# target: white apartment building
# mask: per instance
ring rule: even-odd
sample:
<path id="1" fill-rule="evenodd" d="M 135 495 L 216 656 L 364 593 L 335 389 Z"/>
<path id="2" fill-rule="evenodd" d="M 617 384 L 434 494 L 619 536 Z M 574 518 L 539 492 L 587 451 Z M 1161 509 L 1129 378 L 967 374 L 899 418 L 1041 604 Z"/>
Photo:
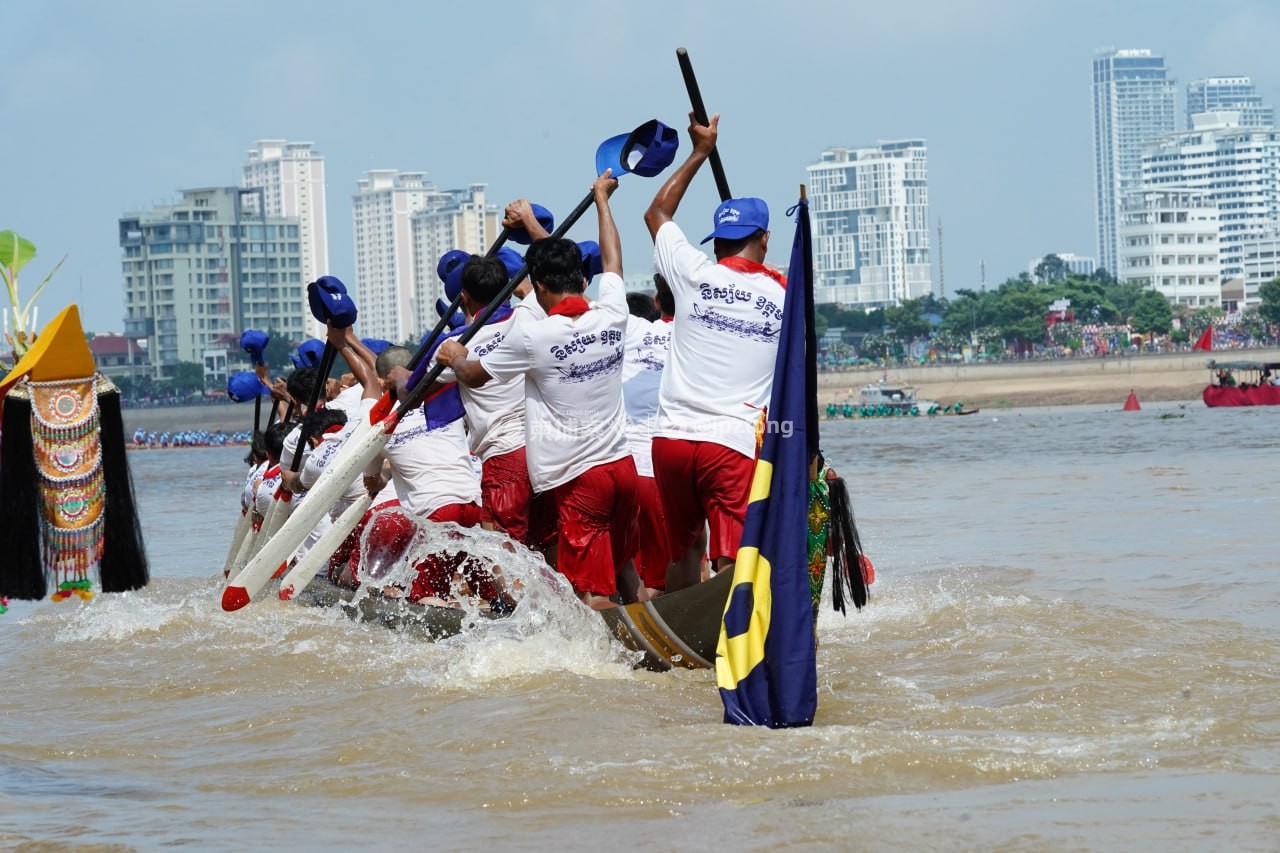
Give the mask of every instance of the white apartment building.
<path id="1" fill-rule="evenodd" d="M 419 336 L 434 327 L 439 318 L 435 308 L 436 300 L 444 297 L 443 285 L 436 274 L 437 260 L 448 251 L 458 249 L 475 254 L 483 254 L 498 235 L 502 218 L 497 207 L 486 202 L 485 183 L 476 183 L 463 190 L 453 190 L 435 193 L 424 200 L 424 207 L 410 216 L 414 259 L 413 302 L 416 310 L 415 327 Z"/>
<path id="2" fill-rule="evenodd" d="M 362 335 L 388 340 L 398 344 L 421 335 L 424 330 L 420 329 L 416 265 L 412 219 L 413 214 L 427 207 L 430 199 L 438 193 L 434 185 L 427 181 L 425 172 L 402 172 L 395 170 L 371 170 L 357 181 L 357 190 L 353 197 L 353 216 L 355 271 L 354 293 L 359 310 Z"/>
<path id="3" fill-rule="evenodd" d="M 1247 127 L 1272 127 L 1275 123 L 1274 108 L 1263 103 L 1250 77 L 1245 76 L 1203 78 L 1189 83 L 1186 92 L 1186 130 L 1194 129 L 1193 116 L 1200 113 L 1226 111 L 1240 111 L 1240 125 Z"/>
<path id="4" fill-rule="evenodd" d="M 126 307 L 125 327 L 128 337 L 145 338 L 151 376 L 157 379 L 171 377 L 178 361 L 204 363 L 206 351 L 232 352 L 233 360 L 240 360 L 238 339 L 243 330 L 253 328 L 284 336 L 291 341 L 302 341 L 307 315 L 299 220 L 265 215 L 259 197 L 261 189 L 219 187 L 185 190 L 177 204 L 124 215 L 118 220 Z"/>
<path id="5" fill-rule="evenodd" d="M 1251 233 L 1255 233 L 1280 220 L 1280 136 L 1274 129 L 1241 127 L 1238 112 L 1196 114 L 1193 130 L 1172 134 L 1147 148 L 1141 162 L 1143 190 L 1169 188 L 1204 190 L 1219 212 L 1221 275 L 1225 277 L 1242 276 L 1241 242 Z"/>
<path id="6" fill-rule="evenodd" d="M 1144 147 L 1176 129 L 1175 82 L 1168 78 L 1163 57 L 1144 49 L 1107 49 L 1099 50 L 1093 61 L 1093 115 L 1096 218 L 1099 261 L 1106 270 L 1114 274 L 1118 263 L 1118 242 L 1117 231 L 1121 206 L 1127 193 L 1139 187 L 1141 179 L 1141 160 Z"/>
<path id="7" fill-rule="evenodd" d="M 1219 246 L 1219 213 L 1209 194 L 1204 191 L 1178 189 L 1152 190 L 1130 194 L 1122 210 L 1119 232 L 1120 246 L 1118 280 L 1156 289 L 1172 303 L 1198 308 L 1219 305 L 1221 298 L 1221 270 Z"/>
<path id="8" fill-rule="evenodd" d="M 820 161 L 807 167 L 813 233 L 816 301 L 870 309 L 893 306 L 932 292 L 926 146 L 924 140 L 902 140 L 859 149 L 836 148 L 823 152 Z"/>
<path id="9" fill-rule="evenodd" d="M 1259 290 L 1262 285 L 1280 276 L 1280 222 L 1262 228 L 1245 236 L 1240 242 L 1240 253 L 1243 278 L 1243 297 L 1238 307 L 1243 308 L 1254 307 L 1261 304 Z"/>
<path id="10" fill-rule="evenodd" d="M 299 240 L 302 250 L 302 277 L 304 285 L 330 272 L 328 250 L 324 159 L 311 142 L 292 142 L 284 140 L 258 140 L 248 152 L 243 168 L 242 187 L 263 189 L 261 197 L 268 217 L 297 219 L 299 227 Z M 323 327 L 308 314 L 308 334 L 317 337 L 323 336 Z"/>

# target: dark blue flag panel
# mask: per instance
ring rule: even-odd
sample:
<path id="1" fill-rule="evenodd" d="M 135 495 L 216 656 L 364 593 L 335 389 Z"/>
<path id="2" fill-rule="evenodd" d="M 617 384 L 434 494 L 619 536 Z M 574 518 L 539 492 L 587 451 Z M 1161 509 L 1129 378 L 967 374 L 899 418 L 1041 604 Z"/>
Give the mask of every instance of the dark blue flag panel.
<path id="1" fill-rule="evenodd" d="M 770 726 L 775 728 L 811 725 L 817 704 L 814 614 L 809 585 L 807 550 L 810 464 L 817 446 L 815 341 L 813 331 L 812 261 L 807 200 L 799 202 L 772 392 L 762 446 L 753 476 L 743 532 L 717 650 L 716 675 L 727 723 Z"/>

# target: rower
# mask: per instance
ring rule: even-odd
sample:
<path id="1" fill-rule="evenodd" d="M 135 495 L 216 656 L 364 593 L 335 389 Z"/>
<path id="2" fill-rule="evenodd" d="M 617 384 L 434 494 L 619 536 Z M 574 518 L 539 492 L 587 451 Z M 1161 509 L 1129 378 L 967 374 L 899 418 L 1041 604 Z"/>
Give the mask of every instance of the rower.
<path id="1" fill-rule="evenodd" d="M 637 570 L 644 584 L 646 597 L 655 597 L 665 590 L 670 559 L 667 528 L 658 487 L 653 475 L 652 440 L 657 417 L 659 385 L 667 358 L 674 305 L 670 303 L 671 295 L 660 276 L 655 276 L 655 281 L 662 281 L 661 289 L 653 296 L 640 293 L 628 293 L 629 316 L 627 321 L 623 372 L 623 394 L 627 417 L 627 440 L 636 467 L 639 498 Z"/>
<path id="2" fill-rule="evenodd" d="M 641 593 L 631 557 L 635 550 L 637 500 L 635 467 L 627 447 L 621 381 L 627 308 L 621 273 L 621 246 L 608 203 L 616 183 L 608 169 L 593 185 L 603 269 L 597 302 L 589 303 L 582 295 L 585 288 L 582 253 L 574 242 L 564 239 L 540 239 L 526 253 L 537 304 L 547 316 L 521 319 L 496 348 L 470 361 L 467 348 L 453 340 L 444 341 L 436 355 L 437 362 L 451 367 L 460 383 L 475 387 L 521 375 L 525 377 L 526 445 L 529 474 L 534 492 L 554 498 L 560 538 L 556 565 L 586 605 L 599 609 L 615 606 L 613 595 L 634 602 Z"/>
<path id="3" fill-rule="evenodd" d="M 716 148 L 719 115 L 706 126 L 691 122 L 692 153 L 659 190 L 644 216 L 655 245 L 655 267 L 669 284 L 676 304 L 669 356 L 660 387 L 658 421 L 653 446 L 654 470 L 671 536 L 672 566 L 668 574 L 668 591 L 698 582 L 702 552 L 698 539 L 705 523 L 710 522 L 709 554 L 718 572 L 733 564 L 741 537 L 757 444 L 757 426 L 770 398 L 786 278 L 763 264 L 769 241 L 769 215 L 766 203 L 758 198 L 730 198 L 716 207 L 713 232 L 701 242 L 714 241 L 715 264 L 691 243 L 672 219 L 695 174 Z"/>

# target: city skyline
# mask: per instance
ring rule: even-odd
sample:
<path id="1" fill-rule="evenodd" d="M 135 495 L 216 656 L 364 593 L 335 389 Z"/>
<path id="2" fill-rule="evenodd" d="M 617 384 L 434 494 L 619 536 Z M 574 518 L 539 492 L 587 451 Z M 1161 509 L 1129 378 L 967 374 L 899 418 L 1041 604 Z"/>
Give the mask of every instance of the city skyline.
<path id="1" fill-rule="evenodd" d="M 930 225 L 945 222 L 945 295 L 978 284 L 982 263 L 990 286 L 1022 271 L 1027 259 L 1058 249 L 1089 256 L 1095 252 L 1090 110 L 1084 67 L 1102 45 L 1145 47 L 1164 56 L 1182 102 L 1187 82 L 1208 77 L 1248 76 L 1267 102 L 1280 100 L 1280 65 L 1265 37 L 1280 20 L 1280 10 L 1256 1 L 1199 4 L 1192 24 L 1165 2 L 1045 4 L 924 2 L 907 10 L 814 1 L 783 13 L 768 3 L 742 3 L 731 18 L 713 4 L 690 3 L 652 20 L 610 2 L 513 8 L 498 19 L 478 11 L 375 3 L 358 19 L 316 11 L 302 22 L 285 10 L 232 0 L 213 21 L 195 8 L 145 1 L 110 10 L 89 3 L 16 1 L 7 9 L 12 30 L 23 34 L 0 59 L 0 103 L 17 124 L 5 143 L 10 160 L 4 223 L 38 245 L 27 279 L 42 277 L 64 253 L 69 259 L 40 300 L 45 309 L 78 300 L 90 331 L 121 331 L 125 307 L 116 222 L 124 212 L 173 203 L 183 188 L 239 185 L 245 148 L 262 139 L 311 140 L 326 159 L 330 273 L 354 280 L 351 194 L 358 176 L 372 169 L 427 170 L 427 179 L 441 188 L 487 183 L 489 201 L 499 205 L 522 194 L 562 214 L 580 198 L 591 178 L 594 148 L 602 140 L 655 116 L 682 129 L 680 160 L 687 154 L 687 100 L 673 55 L 676 46 L 688 46 L 709 110 L 722 113 L 721 153 L 734 194 L 763 196 L 771 205 L 775 264 L 792 231 L 783 211 L 794 202 L 807 167 L 829 148 L 872 146 L 883 140 L 921 138 L 929 144 Z M 614 201 L 629 275 L 650 268 L 651 247 L 640 217 L 660 181 L 626 177 Z M 699 175 L 676 218 L 690 234 L 706 231 L 717 197 L 709 175 Z M 459 33 L 482 27 L 487 39 L 439 38 L 421 50 L 421 32 Z M 570 236 L 591 238 L 590 216 Z M 485 44 L 490 61 L 476 61 L 475 44 Z M 522 85 L 531 73 L 548 93 Z M 192 47 L 217 44 L 226 54 Z"/>

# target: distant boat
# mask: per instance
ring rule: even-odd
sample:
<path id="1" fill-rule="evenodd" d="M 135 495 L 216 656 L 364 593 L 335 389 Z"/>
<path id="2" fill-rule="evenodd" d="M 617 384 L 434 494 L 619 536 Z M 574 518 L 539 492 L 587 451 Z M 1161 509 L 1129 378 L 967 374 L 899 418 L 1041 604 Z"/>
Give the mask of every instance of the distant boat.
<path id="1" fill-rule="evenodd" d="M 867 384 L 860 391 L 856 402 L 851 400 L 841 403 L 832 403 L 827 406 L 826 416 L 830 418 L 913 416 L 964 415 L 977 413 L 978 408 L 965 408 L 960 402 L 948 406 L 931 400 L 921 400 L 916 397 L 917 389 L 912 386 L 881 382 Z"/>
<path id="2" fill-rule="evenodd" d="M 1280 405 L 1280 385 L 1273 384 L 1274 380 L 1280 379 L 1280 362 L 1253 362 L 1243 361 L 1219 362 L 1213 359 L 1206 359 L 1205 365 L 1210 370 L 1210 382 L 1203 390 L 1202 397 L 1207 407 L 1234 407 L 1268 405 Z"/>

